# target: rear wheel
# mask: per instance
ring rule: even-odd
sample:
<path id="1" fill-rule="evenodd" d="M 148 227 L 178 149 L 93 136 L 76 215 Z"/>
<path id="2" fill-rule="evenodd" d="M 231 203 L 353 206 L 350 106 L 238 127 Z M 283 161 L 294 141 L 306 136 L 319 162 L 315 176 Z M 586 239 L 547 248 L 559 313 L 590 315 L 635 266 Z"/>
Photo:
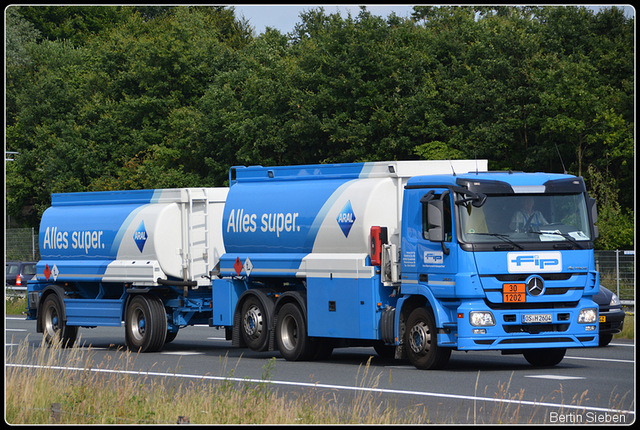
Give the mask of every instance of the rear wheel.
<path id="1" fill-rule="evenodd" d="M 421 307 L 414 310 L 410 315 L 407 321 L 407 327 L 405 337 L 405 344 L 408 357 L 410 361 L 416 368 L 425 370 L 430 369 L 441 369 L 447 364 L 451 354 L 451 348 L 441 347 L 437 345 L 437 330 L 434 316 L 430 310 Z"/>
<path id="2" fill-rule="evenodd" d="M 525 359 L 533 366 L 546 367 L 554 366 L 558 364 L 563 360 L 566 350 L 566 348 L 561 348 L 557 349 L 536 349 L 525 351 L 523 354 Z"/>
<path id="3" fill-rule="evenodd" d="M 42 307 L 42 325 L 46 342 L 50 345 L 60 340 L 62 347 L 72 347 L 76 340 L 78 331 L 78 326 L 68 326 L 63 319 L 63 306 L 57 295 L 51 294 L 45 298 Z"/>
<path id="4" fill-rule="evenodd" d="M 125 338 L 128 348 L 135 351 L 146 352 L 151 352 L 158 351 L 164 345 L 167 334 L 167 323 L 166 312 L 162 302 L 158 297 L 150 295 L 137 295 L 131 299 L 127 307 L 125 319 Z"/>
<path id="5" fill-rule="evenodd" d="M 286 303 L 278 313 L 276 328 L 276 341 L 278 349 L 284 358 L 289 361 L 298 361 L 308 359 L 317 352 L 312 341 L 307 335 L 306 322 L 302 313 L 298 306 L 292 303 Z"/>

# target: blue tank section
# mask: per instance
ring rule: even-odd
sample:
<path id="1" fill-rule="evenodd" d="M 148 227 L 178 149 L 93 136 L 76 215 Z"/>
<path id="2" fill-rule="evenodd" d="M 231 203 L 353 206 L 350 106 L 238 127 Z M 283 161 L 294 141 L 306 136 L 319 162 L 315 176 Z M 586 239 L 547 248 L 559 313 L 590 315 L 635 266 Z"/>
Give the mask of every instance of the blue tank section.
<path id="1" fill-rule="evenodd" d="M 39 238 L 40 252 L 43 259 L 70 259 L 93 260 L 97 259 L 114 260 L 124 233 L 135 213 L 154 200 L 154 190 L 125 192 L 52 194 L 52 206 L 44 212 L 42 219 Z M 141 230 L 139 239 L 145 234 Z M 99 205 L 99 212 L 95 209 Z"/>

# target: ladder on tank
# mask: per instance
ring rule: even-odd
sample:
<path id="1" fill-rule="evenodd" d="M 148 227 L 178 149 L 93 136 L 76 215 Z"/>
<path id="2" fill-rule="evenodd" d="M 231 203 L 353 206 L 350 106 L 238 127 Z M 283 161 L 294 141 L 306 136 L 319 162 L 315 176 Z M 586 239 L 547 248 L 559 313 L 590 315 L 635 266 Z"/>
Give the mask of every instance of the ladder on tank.
<path id="1" fill-rule="evenodd" d="M 210 205 L 209 196 L 205 188 L 199 189 L 195 189 L 187 188 L 187 198 L 186 231 L 183 237 L 187 251 L 185 256 L 183 253 L 183 265 L 186 264 L 186 280 L 195 282 L 199 285 L 205 282 L 204 277 L 208 275 L 211 269 L 209 252 L 211 245 L 211 236 L 209 218 L 209 211 Z M 196 270 L 196 268 L 201 268 L 201 270 Z M 202 252 L 200 260 L 200 252 Z"/>

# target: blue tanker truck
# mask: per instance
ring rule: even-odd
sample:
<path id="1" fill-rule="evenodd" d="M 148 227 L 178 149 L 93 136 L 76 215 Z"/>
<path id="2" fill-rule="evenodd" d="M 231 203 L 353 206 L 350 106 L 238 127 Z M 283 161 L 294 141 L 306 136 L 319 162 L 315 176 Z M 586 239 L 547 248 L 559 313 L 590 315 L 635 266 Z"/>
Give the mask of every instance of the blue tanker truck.
<path id="1" fill-rule="evenodd" d="M 232 345 L 257 351 L 278 350 L 286 360 L 315 360 L 328 357 L 336 347 L 369 346 L 382 356 L 407 359 L 420 370 L 444 368 L 452 351 L 496 350 L 506 354 L 522 354 L 534 366 L 552 366 L 562 361 L 566 348 L 598 346 L 598 309 L 591 297 L 598 292 L 599 278 L 594 261 L 594 241 L 597 236 L 595 202 L 588 195 L 582 178 L 569 175 L 504 171 L 487 172 L 487 160 L 454 160 L 450 161 L 400 161 L 345 164 L 230 168 L 228 188 L 196 188 L 54 194 L 42 218 L 39 241 L 41 258 L 37 265 L 37 279 L 28 283 L 28 314 L 47 341 L 73 345 L 80 327 L 124 326 L 126 346 L 135 351 L 156 351 L 175 338 L 180 328 L 200 324 L 224 329 Z"/>

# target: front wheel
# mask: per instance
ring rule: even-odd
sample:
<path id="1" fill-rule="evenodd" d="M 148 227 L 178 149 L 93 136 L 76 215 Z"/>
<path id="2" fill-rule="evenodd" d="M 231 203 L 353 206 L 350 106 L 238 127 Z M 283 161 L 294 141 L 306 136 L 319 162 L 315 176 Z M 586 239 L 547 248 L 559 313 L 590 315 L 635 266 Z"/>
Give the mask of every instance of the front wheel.
<path id="1" fill-rule="evenodd" d="M 302 313 L 298 306 L 292 303 L 287 303 L 282 307 L 277 316 L 276 331 L 275 335 L 278 349 L 284 358 L 289 361 L 295 361 L 306 360 L 312 357 L 316 352 L 313 341 L 307 334 L 306 322 Z"/>
<path id="2" fill-rule="evenodd" d="M 125 319 L 125 338 L 128 348 L 134 351 L 147 352 L 151 352 L 158 351 L 164 345 L 167 334 L 167 321 L 166 312 L 162 302 L 158 297 L 150 295 L 137 295 L 131 299 L 127 307 Z"/>
<path id="3" fill-rule="evenodd" d="M 44 301 L 42 307 L 42 324 L 44 332 L 45 340 L 49 346 L 59 340 L 62 347 L 72 347 L 76 341 L 78 330 L 78 326 L 68 326 L 63 319 L 63 307 L 57 295 L 51 293 Z"/>
<path id="4" fill-rule="evenodd" d="M 410 315 L 407 321 L 407 328 L 405 334 L 405 342 L 407 354 L 410 361 L 416 368 L 425 370 L 432 369 L 441 369 L 447 364 L 451 354 L 451 348 L 441 347 L 437 345 L 437 330 L 434 317 L 431 311 L 425 308 L 416 308 Z"/>

